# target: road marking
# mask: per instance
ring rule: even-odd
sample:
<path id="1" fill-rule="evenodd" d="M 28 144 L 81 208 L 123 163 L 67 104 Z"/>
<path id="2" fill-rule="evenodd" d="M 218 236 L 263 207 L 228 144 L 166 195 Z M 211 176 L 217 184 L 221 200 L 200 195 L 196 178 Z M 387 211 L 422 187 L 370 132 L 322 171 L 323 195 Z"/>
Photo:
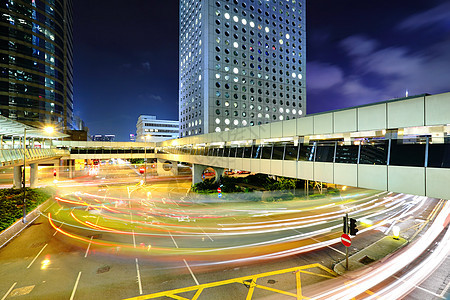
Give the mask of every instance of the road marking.
<path id="1" fill-rule="evenodd" d="M 142 285 L 141 280 L 139 267 L 138 263 L 138 259 L 136 257 L 135 261 L 136 260 L 137 278 L 138 278 L 139 292 L 141 296 L 143 293 L 142 289 Z"/>
<path id="2" fill-rule="evenodd" d="M 343 255 L 345 255 L 347 254 L 335 248 L 328 245 L 325 247 L 327 247 Z M 321 241 L 311 237 L 311 239 L 317 242 L 321 242 Z"/>
<path id="3" fill-rule="evenodd" d="M 78 274 L 78 276 L 74 286 L 73 290 L 71 294 L 70 300 L 73 300 L 79 281 L 82 272 L 80 271 Z"/>
<path id="4" fill-rule="evenodd" d="M 44 210 L 44 212 L 48 212 L 46 211 L 51 208 L 56 202 L 53 202 L 52 205 L 51 205 Z"/>
<path id="5" fill-rule="evenodd" d="M 446 298 L 431 291 L 417 285 L 414 285 L 415 287 L 416 288 L 426 292 L 430 294 L 438 297 L 443 299 L 447 299 Z M 394 275 L 391 277 L 393 277 L 398 280 L 400 280 L 404 282 L 407 282 L 407 280 L 401 278 Z"/>
<path id="6" fill-rule="evenodd" d="M 93 237 L 94 236 L 91 236 L 90 241 L 89 243 L 84 257 L 86 258 L 89 252 L 89 251 Z"/>
<path id="7" fill-rule="evenodd" d="M 136 243 L 134 230 L 132 230 L 133 243 L 134 247 L 135 249 L 136 247 Z"/>
<path id="8" fill-rule="evenodd" d="M 192 271 L 185 259 L 183 259 L 184 262 L 189 271 L 197 285 L 199 285 L 199 283 Z"/>
<path id="9" fill-rule="evenodd" d="M 1 300 L 5 300 L 10 293 L 13 289 L 17 283 L 18 282 L 15 282 L 6 293 L 1 299 Z"/>
<path id="10" fill-rule="evenodd" d="M 64 224 L 64 222 L 62 223 L 61 224 L 58 228 L 59 230 Z M 52 235 L 55 236 L 58 232 L 58 230 L 55 230 L 55 233 Z"/>
<path id="11" fill-rule="evenodd" d="M 35 261 L 40 254 L 41 254 L 48 244 L 45 244 L 43 247 L 31 262 L 27 267 L 28 270 Z"/>
<path id="12" fill-rule="evenodd" d="M 198 227 L 211 241 L 214 241 L 202 228 Z"/>
<path id="13" fill-rule="evenodd" d="M 179 248 L 173 237 L 170 232 L 169 230 L 169 234 L 172 239 L 172 240 L 174 243 L 177 249 L 178 248 Z"/>
<path id="14" fill-rule="evenodd" d="M 443 298 L 444 298 L 444 295 L 450 287 L 450 280 L 439 296 Z"/>

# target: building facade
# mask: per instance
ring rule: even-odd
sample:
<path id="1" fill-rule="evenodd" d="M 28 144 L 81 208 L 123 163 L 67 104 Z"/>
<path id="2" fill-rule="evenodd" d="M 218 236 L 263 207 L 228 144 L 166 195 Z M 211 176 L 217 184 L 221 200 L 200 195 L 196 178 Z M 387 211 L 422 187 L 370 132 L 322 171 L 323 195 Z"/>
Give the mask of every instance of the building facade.
<path id="1" fill-rule="evenodd" d="M 96 134 L 91 136 L 92 141 L 99 141 L 114 142 L 115 140 L 115 135 L 111 134 L 106 134 L 104 135 L 100 134 Z"/>
<path id="2" fill-rule="evenodd" d="M 0 6 L 0 115 L 31 125 L 42 127 L 51 124 L 61 130 L 73 129 L 73 67 L 72 0 L 40 0 L 24 1 L 2 0 Z"/>
<path id="3" fill-rule="evenodd" d="M 181 137 L 212 132 L 219 132 L 245 126 L 251 126 L 301 117 L 306 113 L 305 85 L 306 43 L 305 0 L 180 0 L 179 65 L 179 116 Z"/>
<path id="4" fill-rule="evenodd" d="M 179 121 L 163 120 L 157 120 L 156 116 L 148 115 L 140 115 L 136 127 L 136 142 L 144 142 L 142 141 L 150 142 L 159 142 L 170 139 L 175 139 L 179 137 Z"/>

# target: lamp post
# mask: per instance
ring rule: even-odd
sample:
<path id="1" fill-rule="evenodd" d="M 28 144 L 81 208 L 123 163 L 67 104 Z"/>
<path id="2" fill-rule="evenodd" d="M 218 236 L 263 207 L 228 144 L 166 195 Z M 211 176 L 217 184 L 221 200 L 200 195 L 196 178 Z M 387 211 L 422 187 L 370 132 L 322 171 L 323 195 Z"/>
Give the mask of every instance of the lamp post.
<path id="1" fill-rule="evenodd" d="M 23 177 L 22 181 L 23 179 L 22 185 L 23 183 L 23 218 L 22 222 L 24 223 L 28 222 L 26 220 L 26 195 L 25 180 L 26 158 L 26 128 L 24 128 L 23 145 L 24 152 L 23 155 Z"/>

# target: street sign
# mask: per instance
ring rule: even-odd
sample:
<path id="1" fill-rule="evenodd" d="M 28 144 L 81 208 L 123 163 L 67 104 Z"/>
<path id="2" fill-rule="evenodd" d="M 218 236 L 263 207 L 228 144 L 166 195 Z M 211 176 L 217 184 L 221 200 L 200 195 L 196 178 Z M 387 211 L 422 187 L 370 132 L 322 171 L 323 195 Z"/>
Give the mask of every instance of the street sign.
<path id="1" fill-rule="evenodd" d="M 351 244 L 351 240 L 350 236 L 346 234 L 342 234 L 341 237 L 341 241 L 344 246 L 349 247 Z"/>
<path id="2" fill-rule="evenodd" d="M 222 193 L 219 193 L 218 196 L 218 198 L 222 198 Z"/>
<path id="3" fill-rule="evenodd" d="M 219 188 L 221 187 L 217 188 L 217 192 L 220 193 L 221 193 L 221 188 Z"/>

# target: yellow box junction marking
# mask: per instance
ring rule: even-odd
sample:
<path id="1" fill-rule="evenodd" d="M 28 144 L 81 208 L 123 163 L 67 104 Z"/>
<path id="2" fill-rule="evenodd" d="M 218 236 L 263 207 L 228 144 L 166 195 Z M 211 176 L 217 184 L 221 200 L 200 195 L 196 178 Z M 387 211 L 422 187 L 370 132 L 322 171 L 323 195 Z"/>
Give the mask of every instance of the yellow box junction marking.
<path id="1" fill-rule="evenodd" d="M 236 283 L 245 285 L 249 290 L 245 299 L 247 300 L 251 300 L 256 287 L 258 288 L 293 297 L 298 300 L 305 299 L 311 299 L 302 295 L 301 286 L 301 273 L 311 275 L 327 278 L 332 278 L 338 275 L 335 272 L 320 264 L 317 263 L 308 265 L 268 272 L 225 280 L 187 287 L 140 296 L 129 298 L 124 300 L 137 300 L 152 299 L 162 297 L 167 297 L 179 300 L 198 300 L 204 289 L 212 288 L 229 284 Z M 256 284 L 257 279 L 275 275 L 283 274 L 286 273 L 295 273 L 296 279 L 296 294 L 289 292 L 276 289 L 262 285 Z M 307 269 L 313 269 L 318 268 L 332 275 L 325 275 L 307 271 Z M 195 295 L 191 299 L 180 296 L 181 293 L 189 292 L 192 291 L 196 291 Z"/>

